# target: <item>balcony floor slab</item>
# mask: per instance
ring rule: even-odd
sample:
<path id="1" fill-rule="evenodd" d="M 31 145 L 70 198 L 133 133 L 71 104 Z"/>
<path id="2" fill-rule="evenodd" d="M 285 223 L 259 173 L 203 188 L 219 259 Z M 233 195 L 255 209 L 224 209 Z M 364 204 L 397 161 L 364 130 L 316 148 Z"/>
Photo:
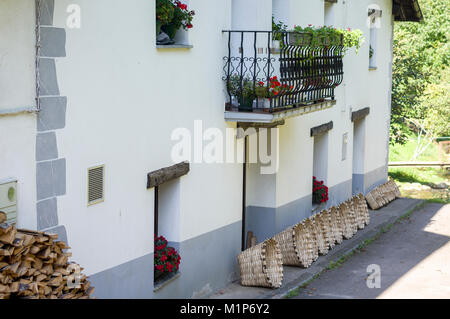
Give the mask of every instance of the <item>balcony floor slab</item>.
<path id="1" fill-rule="evenodd" d="M 224 115 L 225 121 L 229 122 L 248 123 L 272 123 L 277 122 L 293 117 L 299 116 L 310 113 L 330 108 L 336 104 L 336 100 L 325 100 L 325 101 L 313 104 L 294 107 L 288 108 L 278 111 L 270 113 L 268 112 L 249 112 L 229 111 L 225 111 Z"/>

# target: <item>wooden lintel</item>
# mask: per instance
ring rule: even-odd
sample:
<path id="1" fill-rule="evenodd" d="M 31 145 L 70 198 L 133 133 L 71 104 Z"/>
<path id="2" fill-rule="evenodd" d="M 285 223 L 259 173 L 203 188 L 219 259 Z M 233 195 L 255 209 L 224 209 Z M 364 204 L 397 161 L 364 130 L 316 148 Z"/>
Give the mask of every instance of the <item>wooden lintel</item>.
<path id="1" fill-rule="evenodd" d="M 333 122 L 331 121 L 329 122 L 316 127 L 311 128 L 311 137 L 317 136 L 327 132 L 333 128 Z"/>
<path id="2" fill-rule="evenodd" d="M 357 111 L 352 112 L 351 119 L 352 122 L 354 122 L 363 118 L 367 116 L 370 112 L 370 107 L 366 107 L 366 108 L 361 109 Z"/>
<path id="3" fill-rule="evenodd" d="M 147 180 L 147 189 L 157 186 L 169 181 L 187 174 L 190 170 L 190 166 L 189 162 L 182 162 L 169 167 L 164 168 L 148 173 Z"/>
<path id="4" fill-rule="evenodd" d="M 283 125 L 285 124 L 285 120 L 283 119 L 269 123 L 260 123 L 244 122 L 240 122 L 238 125 L 238 127 L 245 129 L 250 128 L 248 127 L 259 128 L 274 128 L 278 126 Z"/>

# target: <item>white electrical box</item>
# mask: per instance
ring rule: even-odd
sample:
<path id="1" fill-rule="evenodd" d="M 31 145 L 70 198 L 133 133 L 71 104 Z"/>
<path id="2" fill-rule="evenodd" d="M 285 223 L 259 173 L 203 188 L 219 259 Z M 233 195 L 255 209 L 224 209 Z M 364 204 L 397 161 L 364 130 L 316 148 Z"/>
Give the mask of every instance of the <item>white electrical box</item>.
<path id="1" fill-rule="evenodd" d="M 13 224 L 17 224 L 17 182 L 7 182 L 9 183 L 0 184 L 0 211 L 6 213 L 7 217 L 7 223 Z"/>

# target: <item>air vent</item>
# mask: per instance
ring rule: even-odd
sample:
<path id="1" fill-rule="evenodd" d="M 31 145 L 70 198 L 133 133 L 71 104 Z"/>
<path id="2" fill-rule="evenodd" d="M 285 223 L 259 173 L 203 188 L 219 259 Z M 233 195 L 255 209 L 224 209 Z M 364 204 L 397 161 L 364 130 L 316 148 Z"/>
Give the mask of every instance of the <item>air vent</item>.
<path id="1" fill-rule="evenodd" d="M 93 205 L 104 201 L 104 165 L 100 166 L 94 167 L 88 169 L 88 205 Z"/>

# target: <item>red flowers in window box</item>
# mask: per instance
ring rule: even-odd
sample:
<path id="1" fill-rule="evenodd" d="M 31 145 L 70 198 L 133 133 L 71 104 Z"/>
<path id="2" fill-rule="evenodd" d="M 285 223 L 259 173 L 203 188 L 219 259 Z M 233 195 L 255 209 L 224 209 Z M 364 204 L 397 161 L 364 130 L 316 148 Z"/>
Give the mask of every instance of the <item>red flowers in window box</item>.
<path id="1" fill-rule="evenodd" d="M 177 251 L 172 247 L 168 247 L 168 242 L 163 236 L 155 237 L 155 241 L 154 245 L 155 247 L 154 260 L 154 275 L 155 279 L 163 275 L 178 272 L 181 258 Z"/>
<path id="2" fill-rule="evenodd" d="M 313 176 L 313 203 L 317 204 L 321 204 L 326 202 L 329 200 L 328 193 L 328 187 L 324 185 L 324 182 L 322 181 L 317 180 L 315 176 Z"/>

